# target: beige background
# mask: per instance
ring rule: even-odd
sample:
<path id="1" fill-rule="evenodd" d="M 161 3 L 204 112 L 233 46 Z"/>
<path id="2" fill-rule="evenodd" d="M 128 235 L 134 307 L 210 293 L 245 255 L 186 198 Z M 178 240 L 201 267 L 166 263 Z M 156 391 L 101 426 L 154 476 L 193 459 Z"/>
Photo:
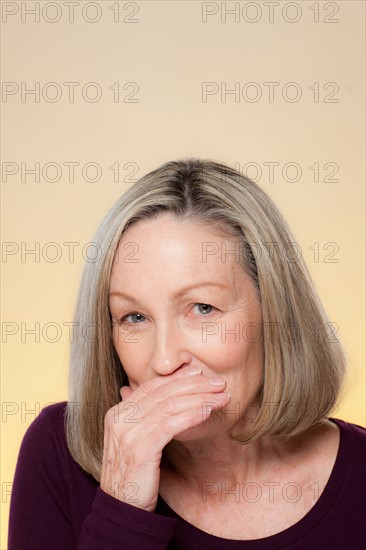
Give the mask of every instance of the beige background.
<path id="1" fill-rule="evenodd" d="M 2 548 L 6 548 L 8 513 L 11 487 L 18 451 L 24 432 L 44 405 L 67 399 L 69 328 L 84 260 L 82 252 L 107 210 L 136 179 L 167 160 L 188 156 L 209 158 L 230 164 L 257 181 L 276 202 L 292 228 L 331 320 L 337 324 L 346 348 L 350 370 L 348 391 L 335 416 L 365 426 L 364 315 L 364 288 L 365 48 L 365 5 L 363 1 L 319 2 L 280 2 L 270 23 L 269 7 L 262 2 L 236 2 L 240 9 L 238 20 L 232 15 L 222 22 L 221 2 L 171 1 L 119 2 L 120 21 L 114 22 L 116 2 L 97 2 L 100 20 L 90 23 L 98 14 L 96 8 L 80 0 L 72 22 L 63 1 L 44 10 L 45 2 L 40 2 L 40 20 L 26 13 L 35 2 L 2 2 L 2 81 L 14 95 L 3 94 L 1 103 L 3 126 L 2 161 L 2 344 Z M 202 100 L 202 84 L 209 81 L 218 92 Z M 234 88 L 236 82 L 242 92 L 236 103 L 234 95 L 220 96 L 221 90 Z M 282 94 L 290 81 L 303 93 L 298 102 L 291 102 L 296 88 L 290 86 L 285 100 Z M 96 89 L 85 84 L 96 81 L 103 96 L 96 102 L 90 102 Z M 40 100 L 20 92 L 34 87 L 39 82 Z M 76 82 L 74 102 L 70 102 L 66 82 Z M 26 171 L 40 162 L 40 182 Z M 71 182 L 66 163 L 80 163 Z M 54 81 L 62 93 L 58 102 L 51 101 L 57 88 L 46 85 Z M 110 87 L 119 82 L 120 100 L 116 103 Z M 97 172 L 88 163 L 95 163 L 102 172 L 99 181 L 91 182 Z M 267 162 L 279 163 L 271 181 Z M 271 102 L 267 82 L 278 82 Z M 297 163 L 302 176 L 295 182 L 295 169 L 287 163 Z M 48 162 L 60 165 L 60 181 L 53 181 L 57 172 Z M 27 331 L 39 324 L 39 341 Z M 256 87 L 263 94 L 260 100 L 251 103 Z M 119 166 L 119 180 L 115 181 L 111 165 Z M 39 247 L 39 258 L 23 252 Z M 69 242 L 77 243 L 72 261 Z M 202 22 L 204 9 L 215 11 Z M 319 182 L 313 177 L 318 162 Z M 235 2 L 227 2 L 227 9 L 234 8 Z M 61 257 L 53 262 L 56 251 Z"/>

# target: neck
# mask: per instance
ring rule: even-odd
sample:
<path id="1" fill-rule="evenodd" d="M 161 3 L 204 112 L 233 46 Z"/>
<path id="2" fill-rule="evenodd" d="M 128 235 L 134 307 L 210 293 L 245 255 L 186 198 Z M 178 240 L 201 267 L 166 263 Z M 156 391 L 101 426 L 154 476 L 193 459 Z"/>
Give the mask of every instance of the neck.
<path id="1" fill-rule="evenodd" d="M 282 461 L 288 453 L 285 441 L 275 440 L 268 436 L 263 437 L 247 444 L 242 444 L 232 440 L 227 435 L 223 434 L 218 437 L 208 437 L 200 440 L 182 441 L 173 440 L 164 448 L 161 468 L 165 475 L 172 476 L 186 486 L 200 490 L 204 484 L 210 483 L 215 484 L 223 483 L 228 487 L 237 484 L 244 484 L 250 480 L 264 478 L 269 465 L 273 472 L 273 465 Z"/>

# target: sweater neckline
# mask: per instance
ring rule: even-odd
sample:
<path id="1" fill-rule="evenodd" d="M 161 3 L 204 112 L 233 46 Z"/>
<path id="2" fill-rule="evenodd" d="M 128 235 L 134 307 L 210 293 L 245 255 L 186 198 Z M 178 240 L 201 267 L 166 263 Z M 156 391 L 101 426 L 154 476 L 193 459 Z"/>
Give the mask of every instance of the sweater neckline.
<path id="1" fill-rule="evenodd" d="M 185 520 L 172 509 L 168 505 L 159 494 L 156 513 L 164 512 L 163 514 L 177 519 L 176 537 L 186 540 L 190 540 L 203 546 L 218 548 L 220 544 L 224 547 L 231 550 L 243 549 L 244 545 L 249 550 L 274 550 L 277 546 L 291 543 L 298 541 L 319 524 L 332 506 L 341 488 L 347 473 L 347 468 L 352 450 L 353 433 L 348 423 L 338 418 L 328 417 L 328 419 L 339 427 L 340 433 L 339 445 L 335 462 L 327 482 L 319 498 L 311 509 L 297 522 L 291 526 L 273 535 L 258 539 L 241 540 L 222 538 L 208 533 L 198 528 Z"/>

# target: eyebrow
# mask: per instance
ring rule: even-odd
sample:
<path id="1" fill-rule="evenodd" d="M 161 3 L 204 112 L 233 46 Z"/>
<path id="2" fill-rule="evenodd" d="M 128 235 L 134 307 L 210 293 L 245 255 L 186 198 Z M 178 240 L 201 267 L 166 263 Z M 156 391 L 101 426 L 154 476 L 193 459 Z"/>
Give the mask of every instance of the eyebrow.
<path id="1" fill-rule="evenodd" d="M 211 281 L 207 282 L 196 283 L 183 288 L 179 291 L 169 296 L 169 302 L 177 299 L 185 294 L 189 291 L 195 288 L 200 288 L 206 286 L 213 286 L 222 288 L 226 289 L 227 285 Z M 108 297 L 117 296 L 124 298 L 135 303 L 139 303 L 134 297 L 123 292 L 117 291 L 113 291 L 115 292 L 110 293 Z"/>

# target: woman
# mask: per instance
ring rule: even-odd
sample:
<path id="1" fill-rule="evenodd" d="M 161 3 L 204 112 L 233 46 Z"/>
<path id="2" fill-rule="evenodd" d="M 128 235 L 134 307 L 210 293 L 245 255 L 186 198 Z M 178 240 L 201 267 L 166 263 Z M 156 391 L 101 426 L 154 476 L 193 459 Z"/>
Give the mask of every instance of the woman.
<path id="1" fill-rule="evenodd" d="M 94 238 L 100 252 L 99 260 L 85 265 L 74 320 L 77 329 L 71 349 L 70 400 L 45 407 L 27 430 L 19 454 L 12 495 L 8 549 L 164 549 L 168 548 L 257 549 L 366 549 L 366 428 L 329 416 L 344 388 L 345 356 L 340 342 L 331 335 L 329 322 L 291 232 L 275 205 L 257 184 L 223 164 L 191 158 L 164 164 L 135 183 L 109 211 Z"/>

